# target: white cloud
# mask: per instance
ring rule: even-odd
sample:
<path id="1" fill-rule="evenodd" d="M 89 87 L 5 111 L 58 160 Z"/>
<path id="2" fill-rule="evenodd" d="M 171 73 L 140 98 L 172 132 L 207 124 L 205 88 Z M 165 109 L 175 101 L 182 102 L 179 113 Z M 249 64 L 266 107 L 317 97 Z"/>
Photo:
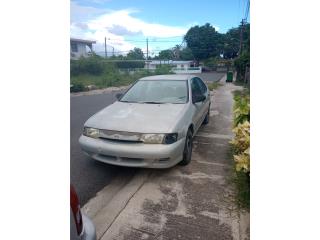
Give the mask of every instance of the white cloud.
<path id="1" fill-rule="evenodd" d="M 133 49 L 135 45 L 124 40 L 124 35 L 138 35 L 142 37 L 162 38 L 178 36 L 181 36 L 185 34 L 189 28 L 188 26 L 183 27 L 177 26 L 169 26 L 157 23 L 150 23 L 132 16 L 132 13 L 137 12 L 135 9 L 128 9 L 113 11 L 106 9 L 99 9 L 92 7 L 87 7 L 81 6 L 76 3 L 71 1 L 71 36 L 76 37 L 96 40 L 95 51 L 103 51 L 104 47 L 104 39 L 105 35 L 109 39 L 107 43 L 122 51 L 127 51 Z M 149 48 L 152 52 L 152 47 Z"/>
<path id="2" fill-rule="evenodd" d="M 130 16 L 135 11 L 128 9 L 123 10 L 115 11 L 109 13 L 104 14 L 88 22 L 89 28 L 94 29 L 109 28 L 115 25 L 121 26 L 132 32 L 142 32 L 144 36 L 155 37 L 168 37 L 179 36 L 185 34 L 188 29 L 186 27 L 182 27 L 168 26 L 160 24 L 154 23 L 148 23 L 137 18 Z"/>

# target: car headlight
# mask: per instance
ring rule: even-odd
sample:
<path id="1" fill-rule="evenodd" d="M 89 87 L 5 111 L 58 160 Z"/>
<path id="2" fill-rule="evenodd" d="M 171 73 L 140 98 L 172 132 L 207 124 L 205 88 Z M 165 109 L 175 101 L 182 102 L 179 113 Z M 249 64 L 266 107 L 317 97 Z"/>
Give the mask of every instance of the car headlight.
<path id="1" fill-rule="evenodd" d="M 171 144 L 177 141 L 178 139 L 178 134 L 176 133 L 169 133 L 171 134 L 166 134 L 164 139 L 163 142 L 163 143 L 167 144 Z"/>
<path id="2" fill-rule="evenodd" d="M 97 138 L 99 137 L 99 129 L 92 128 L 88 127 L 84 127 L 83 134 L 84 135 L 88 137 Z"/>
<path id="3" fill-rule="evenodd" d="M 140 138 L 140 140 L 144 142 L 144 143 L 155 144 L 161 144 L 163 141 L 165 134 L 142 134 Z"/>
<path id="4" fill-rule="evenodd" d="M 144 143 L 151 144 L 170 144 L 176 142 L 178 138 L 178 134 L 176 133 L 173 133 L 169 134 L 142 134 L 140 138 L 140 140 L 144 142 Z"/>

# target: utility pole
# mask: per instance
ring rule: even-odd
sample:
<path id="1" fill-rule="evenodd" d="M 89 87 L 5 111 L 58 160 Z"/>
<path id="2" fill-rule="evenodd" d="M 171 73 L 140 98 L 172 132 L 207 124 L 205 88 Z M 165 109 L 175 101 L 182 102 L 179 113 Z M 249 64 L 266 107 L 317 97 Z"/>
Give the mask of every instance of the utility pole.
<path id="1" fill-rule="evenodd" d="M 114 55 L 114 47 L 112 47 L 113 49 L 113 57 Z"/>
<path id="2" fill-rule="evenodd" d="M 106 36 L 105 38 L 105 58 L 107 58 L 107 49 L 106 40 Z"/>
<path id="3" fill-rule="evenodd" d="M 149 67 L 148 56 L 148 38 L 146 39 L 147 47 L 147 58 L 146 65 L 147 63 L 147 68 L 149 71 Z"/>
<path id="4" fill-rule="evenodd" d="M 241 20 L 240 35 L 240 40 L 239 51 L 238 55 L 239 57 L 242 51 L 243 39 L 243 33 L 244 23 L 245 23 L 244 19 Z"/>
<path id="5" fill-rule="evenodd" d="M 147 47 L 147 61 L 148 59 L 148 38 L 146 39 Z"/>

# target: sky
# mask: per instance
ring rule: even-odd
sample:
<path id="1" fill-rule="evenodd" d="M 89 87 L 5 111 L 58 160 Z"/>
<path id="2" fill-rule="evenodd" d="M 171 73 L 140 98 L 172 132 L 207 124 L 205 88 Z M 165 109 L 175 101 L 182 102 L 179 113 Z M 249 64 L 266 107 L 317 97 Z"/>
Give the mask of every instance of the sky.
<path id="1" fill-rule="evenodd" d="M 224 33 L 233 27 L 237 27 L 244 16 L 247 2 L 247 0 L 201 0 L 195 1 L 183 0 L 158 0 L 156 1 L 146 0 L 71 0 L 70 5 L 70 32 L 71 37 L 84 39 L 95 40 L 94 51 L 99 52 L 104 52 L 104 39 L 106 36 L 107 42 L 107 50 L 110 56 L 114 48 L 116 55 L 120 54 L 125 55 L 135 47 L 140 47 L 145 53 L 147 48 L 146 40 L 148 37 L 149 47 L 149 56 L 156 56 L 160 51 L 182 44 L 183 40 L 183 35 L 187 32 L 189 28 L 196 25 L 200 26 L 209 23 L 220 33 Z"/>

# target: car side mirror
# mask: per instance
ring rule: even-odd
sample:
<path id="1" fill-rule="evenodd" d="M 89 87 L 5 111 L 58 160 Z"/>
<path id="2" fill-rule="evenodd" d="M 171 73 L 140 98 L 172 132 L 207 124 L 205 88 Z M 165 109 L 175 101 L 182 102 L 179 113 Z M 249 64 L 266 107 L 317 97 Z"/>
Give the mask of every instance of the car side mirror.
<path id="1" fill-rule="evenodd" d="M 202 102 L 206 99 L 206 96 L 201 94 L 197 94 L 192 96 L 192 101 L 193 103 Z"/>
<path id="2" fill-rule="evenodd" d="M 121 100 L 119 99 L 124 95 L 121 93 L 117 93 L 116 96 L 117 100 Z"/>

